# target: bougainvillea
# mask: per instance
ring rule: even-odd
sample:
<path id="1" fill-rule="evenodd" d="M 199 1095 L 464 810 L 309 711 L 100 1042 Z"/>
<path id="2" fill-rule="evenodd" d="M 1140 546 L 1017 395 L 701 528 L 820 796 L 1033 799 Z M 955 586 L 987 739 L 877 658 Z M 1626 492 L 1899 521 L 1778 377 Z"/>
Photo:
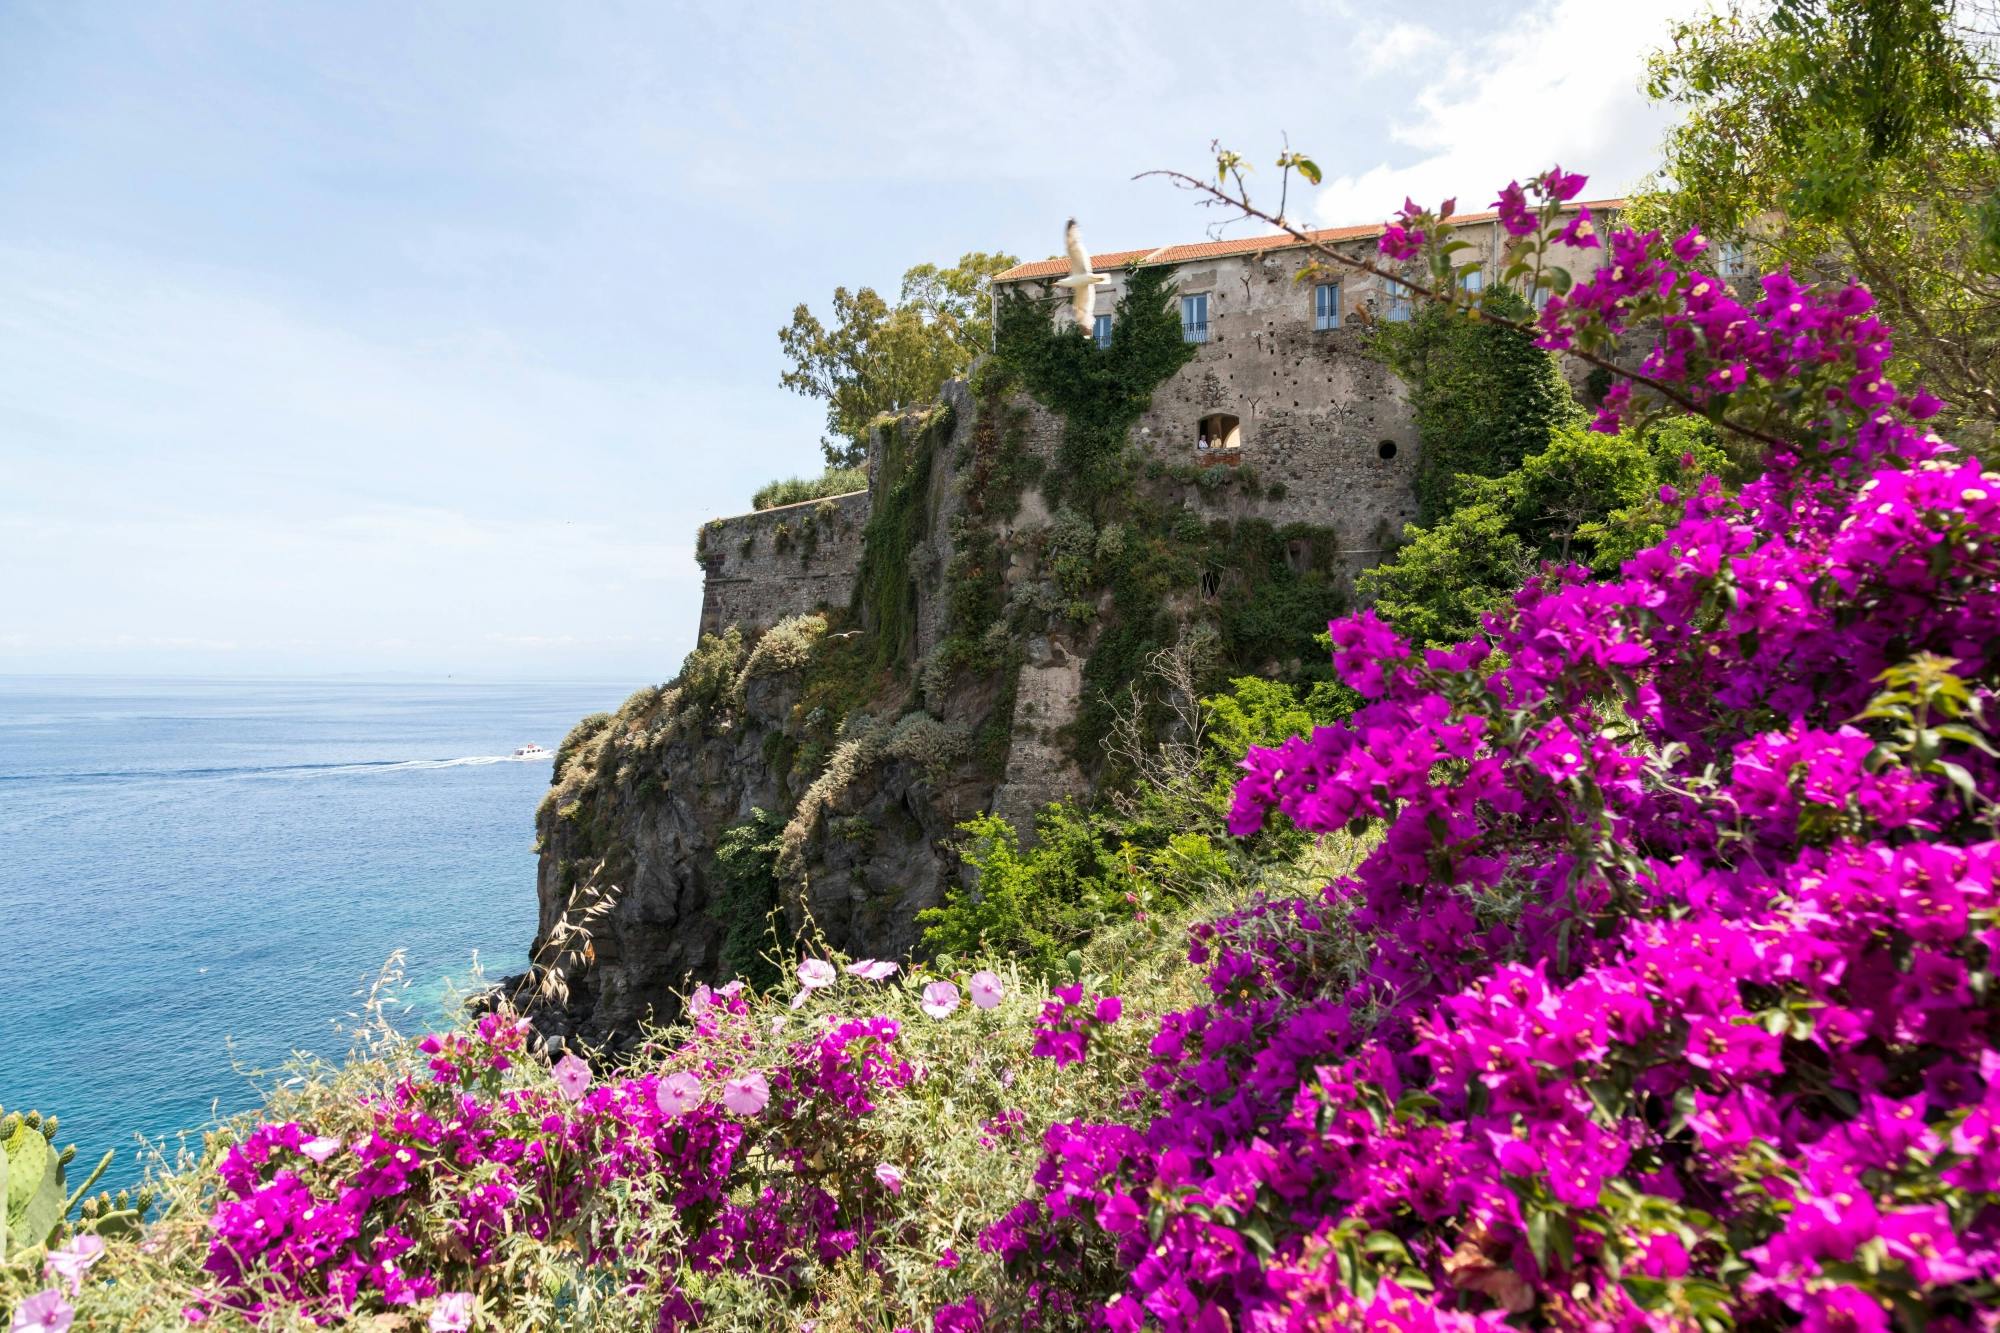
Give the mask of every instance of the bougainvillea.
<path id="1" fill-rule="evenodd" d="M 697 1273 L 728 1267 L 788 1285 L 806 1264 L 832 1262 L 866 1242 L 874 1203 L 897 1187 L 872 1157 L 865 1121 L 876 1099 L 909 1083 L 913 1070 L 896 1053 L 899 1027 L 890 1019 L 845 1020 L 825 1014 L 817 1038 L 791 1044 L 786 1063 L 771 1071 L 734 1068 L 726 1053 L 744 1047 L 745 995 L 698 991 L 682 1069 L 672 1073 L 594 1083 L 584 1062 L 567 1054 L 554 1094 L 505 1087 L 503 1075 L 526 1045 L 526 1023 L 488 1014 L 472 1033 L 426 1038 L 431 1080 L 404 1079 L 374 1108 L 375 1132 L 324 1151 L 323 1141 L 297 1123 L 264 1124 L 229 1152 L 219 1168 L 228 1198 L 214 1214 L 207 1272 L 214 1282 L 188 1309 L 197 1320 L 220 1308 L 252 1313 L 271 1300 L 336 1318 L 362 1307 L 398 1307 L 428 1301 L 453 1320 L 470 1307 L 452 1283 L 495 1261 L 497 1242 L 510 1230 L 577 1247 L 594 1261 L 632 1266 L 635 1282 L 662 1282 L 642 1261 L 660 1257 L 648 1241 L 671 1245 L 674 1263 Z M 405 1219 L 420 1213 L 453 1217 L 457 1268 L 440 1265 L 433 1244 L 420 1267 L 404 1261 L 414 1245 Z M 777 1163 L 786 1182 L 745 1197 L 736 1184 L 750 1156 Z M 661 1330 L 696 1320 L 700 1310 L 668 1283 Z"/>
<path id="2" fill-rule="evenodd" d="M 1359 869 L 1314 899 L 1261 904 L 1197 932 L 1192 957 L 1211 968 L 1212 1003 L 1161 1020 L 1142 1114 L 1052 1127 L 1039 1190 L 983 1236 L 1024 1282 L 1061 1292 L 1096 1325 L 1119 1329 L 1678 1329 L 1792 1325 L 1831 1330 L 1991 1328 L 2000 1316 L 2000 1024 L 1994 1011 L 2000 646 L 2000 481 L 1917 425 L 1938 406 L 1883 379 L 1889 344 L 1862 287 L 1815 293 L 1776 273 L 1748 305 L 1696 267 L 1701 238 L 1616 233 L 1603 271 L 1547 302 L 1542 344 L 1559 349 L 1657 319 L 1664 336 L 1645 373 L 1767 438 L 1766 472 L 1738 495 L 1661 493 L 1680 521 L 1607 582 L 1550 567 L 1474 643 L 1417 654 L 1369 612 L 1331 626 L 1335 668 L 1367 701 L 1347 722 L 1248 756 L 1231 826 L 1250 834 L 1274 811 L 1313 832 L 1377 824 L 1384 836 Z M 1550 246 L 1598 247 L 1597 234 L 1555 224 L 1582 179 L 1554 171 L 1499 201 L 1533 272 Z M 1385 255 L 1411 259 L 1439 226 L 1412 206 L 1382 240 Z M 1344 931 L 1367 941 L 1361 964 L 1333 942 Z M 1606 427 L 1633 398 L 1610 399 Z"/>
<path id="3" fill-rule="evenodd" d="M 1640 326 L 1661 330 L 1638 385 L 1607 394 L 1600 425 L 1674 401 L 1735 424 L 1762 449 L 1763 475 L 1732 496 L 1713 481 L 1659 493 L 1670 531 L 1608 579 L 1547 567 L 1469 644 L 1417 653 L 1370 612 L 1331 625 L 1333 666 L 1365 703 L 1347 721 L 1248 756 L 1231 821 L 1245 835 L 1278 812 L 1306 832 L 1380 831 L 1359 867 L 1315 896 L 1262 898 L 1193 930 L 1188 956 L 1207 973 L 1207 1002 L 1159 1016 L 1136 1013 L 1092 979 L 1056 988 L 1035 1023 L 1034 1051 L 1075 1078 L 1098 1077 L 1106 1045 L 1151 1040 L 1143 1076 L 1107 1085 L 1101 1115 L 1048 1128 L 1030 1198 L 989 1200 L 980 1244 L 1008 1277 L 933 1308 L 932 1330 L 1098 1327 L 1119 1330 L 1719 1330 L 1732 1327 L 1956 1333 L 2000 1325 L 2000 1016 L 1994 1012 L 2000 854 L 2000 482 L 1922 427 L 1937 401 L 1883 379 L 1890 343 L 1860 286 L 1814 292 L 1774 273 L 1751 301 L 1701 270 L 1699 235 L 1603 234 L 1566 207 L 1584 181 L 1558 169 L 1500 195 L 1510 280 L 1551 281 L 1542 345 L 1602 349 Z M 404 1079 L 370 1108 L 373 1131 L 342 1141 L 290 1122 L 261 1125 L 228 1153 L 196 1316 L 286 1302 L 325 1315 L 428 1303 L 436 1327 L 473 1319 L 476 1278 L 506 1234 L 563 1244 L 660 1295 L 662 1330 L 701 1320 L 686 1276 L 728 1270 L 796 1291 L 816 1265 L 870 1259 L 887 1217 L 919 1191 L 870 1131 L 889 1099 L 928 1095 L 895 1020 L 818 1012 L 823 994 L 877 992 L 895 964 L 805 962 L 795 1003 L 813 1035 L 763 1060 L 742 988 L 697 989 L 678 1045 L 651 1074 L 606 1078 L 569 1056 L 550 1086 L 509 1079 L 528 1037 L 511 1019 L 426 1041 L 430 1080 Z M 995 974 L 921 983 L 924 1025 L 973 1022 L 1007 993 Z M 1452 271 L 1442 214 L 1410 206 L 1382 237 L 1382 254 Z M 1036 1142 L 1011 1106 L 978 1122 L 985 1149 Z M 418 1215 L 450 1218 L 452 1245 L 413 1250 Z M 1604 266 L 1579 283 L 1549 262 L 1566 248 Z M 962 1283 L 962 1254 L 945 1245 L 935 1269 Z"/>

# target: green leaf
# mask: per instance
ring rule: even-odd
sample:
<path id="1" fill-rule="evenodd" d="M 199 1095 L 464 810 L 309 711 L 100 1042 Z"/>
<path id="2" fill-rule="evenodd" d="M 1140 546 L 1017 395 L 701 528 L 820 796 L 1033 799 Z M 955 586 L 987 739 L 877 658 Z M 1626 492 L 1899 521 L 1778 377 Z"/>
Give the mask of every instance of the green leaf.
<path id="1" fill-rule="evenodd" d="M 1528 1217 L 1527 1236 L 1536 1263 L 1543 1271 L 1547 1271 L 1550 1234 L 1553 1216 L 1552 1210 L 1543 1208 L 1534 1210 Z"/>
<path id="2" fill-rule="evenodd" d="M 1315 162 L 1307 158 L 1301 157 L 1295 157 L 1293 164 L 1304 178 L 1316 186 L 1322 182 L 1322 172 Z"/>
<path id="3" fill-rule="evenodd" d="M 7 1199 L 7 1228 L 13 1249 L 43 1245 L 61 1219 L 64 1200 L 62 1173 L 55 1151 L 41 1132 L 22 1122 L 4 1145 L 10 1166 Z"/>

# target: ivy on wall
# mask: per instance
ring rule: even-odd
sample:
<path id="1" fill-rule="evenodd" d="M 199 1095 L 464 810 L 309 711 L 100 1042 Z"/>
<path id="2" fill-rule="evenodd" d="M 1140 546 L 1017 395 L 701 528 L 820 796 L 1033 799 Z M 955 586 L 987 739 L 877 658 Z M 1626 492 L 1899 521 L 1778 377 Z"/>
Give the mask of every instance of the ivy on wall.
<path id="1" fill-rule="evenodd" d="M 1506 328 L 1461 318 L 1447 306 L 1427 302 L 1410 322 L 1380 324 L 1372 344 L 1377 354 L 1411 386 L 1411 400 L 1422 446 L 1414 484 L 1421 524 L 1429 524 L 1452 509 L 1458 476 L 1498 477 L 1518 467 L 1527 456 L 1541 452 L 1557 429 L 1581 421 L 1583 416 L 1552 354 L 1534 347 L 1530 338 Z M 1532 307 L 1513 291 L 1503 288 L 1489 292 L 1483 309 L 1507 318 L 1532 319 Z"/>
<path id="2" fill-rule="evenodd" d="M 1101 347 L 1071 320 L 1054 320 L 1055 298 L 1031 298 L 1015 292 L 1001 301 L 996 324 L 996 356 L 1033 397 L 1064 418 L 1066 431 L 1043 489 L 1052 506 L 1067 501 L 1096 518 L 1129 479 L 1125 453 L 1129 432 L 1150 405 L 1153 393 L 1193 358 L 1197 347 L 1185 341 L 1173 299 L 1173 281 L 1169 268 L 1133 266 L 1116 307 L 1109 346 Z"/>
<path id="3" fill-rule="evenodd" d="M 876 460 L 875 497 L 863 539 L 864 548 L 854 596 L 864 627 L 870 631 L 876 667 L 894 667 L 907 662 L 915 635 L 915 595 L 910 560 L 923 544 L 929 533 L 928 490 L 936 445 L 951 433 L 953 413 L 943 406 L 918 423 L 904 417 L 886 419 L 879 425 L 880 453 Z"/>

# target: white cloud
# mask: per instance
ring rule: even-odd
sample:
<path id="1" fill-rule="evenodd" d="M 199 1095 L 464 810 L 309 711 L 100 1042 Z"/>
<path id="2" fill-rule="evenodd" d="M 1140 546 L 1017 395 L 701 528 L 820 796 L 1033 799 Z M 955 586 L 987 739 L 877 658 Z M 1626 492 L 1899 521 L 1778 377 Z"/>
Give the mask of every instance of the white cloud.
<path id="1" fill-rule="evenodd" d="M 1378 220 L 1396 209 L 1406 196 L 1431 205 L 1455 196 L 1464 211 L 1487 208 L 1500 186 L 1556 163 L 1591 176 L 1587 194 L 1600 197 L 1619 194 L 1638 182 L 1655 164 L 1667 114 L 1646 101 L 1639 87 L 1647 55 L 1666 41 L 1668 21 L 1706 9 L 1705 0 L 1651 0 L 1608 6 L 1589 0 L 1551 0 L 1499 32 L 1466 40 L 1439 66 L 1390 137 L 1415 153 L 1330 180 L 1316 198 L 1315 215 L 1327 225 Z M 1395 52 L 1414 53 L 1414 37 L 1397 37 L 1393 28 L 1376 43 Z"/>
<path id="2" fill-rule="evenodd" d="M 1371 72 L 1387 71 L 1401 68 L 1412 63 L 1416 57 L 1431 54 L 1444 45 L 1444 39 L 1434 30 L 1423 25 L 1404 21 L 1398 21 L 1366 41 L 1362 51 L 1363 59 Z"/>

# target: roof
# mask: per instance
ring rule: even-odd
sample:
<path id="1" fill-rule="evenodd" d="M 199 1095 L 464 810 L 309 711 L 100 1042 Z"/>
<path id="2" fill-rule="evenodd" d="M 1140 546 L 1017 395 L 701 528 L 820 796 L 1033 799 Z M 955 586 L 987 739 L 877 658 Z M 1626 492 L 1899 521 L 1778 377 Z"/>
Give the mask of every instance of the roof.
<path id="1" fill-rule="evenodd" d="M 1139 262 L 1177 264 L 1301 247 L 1308 243 L 1281 231 L 1266 235 L 1102 253 L 1091 256 L 1094 270 L 1101 272 Z M 1065 275 L 1070 270 L 1067 258 L 1059 257 L 1015 265 L 992 278 L 993 283 L 1005 283 Z M 1385 224 L 1375 223 L 1322 229 L 1304 233 L 1312 243 L 1325 244 L 1370 238 L 1381 235 Z M 1625 207 L 1626 199 L 1617 198 L 1585 201 L 1563 206 L 1566 212 L 1586 205 L 1598 211 L 1616 211 Z M 1455 214 L 1449 222 L 1456 227 L 1496 221 L 1497 211 Z"/>

